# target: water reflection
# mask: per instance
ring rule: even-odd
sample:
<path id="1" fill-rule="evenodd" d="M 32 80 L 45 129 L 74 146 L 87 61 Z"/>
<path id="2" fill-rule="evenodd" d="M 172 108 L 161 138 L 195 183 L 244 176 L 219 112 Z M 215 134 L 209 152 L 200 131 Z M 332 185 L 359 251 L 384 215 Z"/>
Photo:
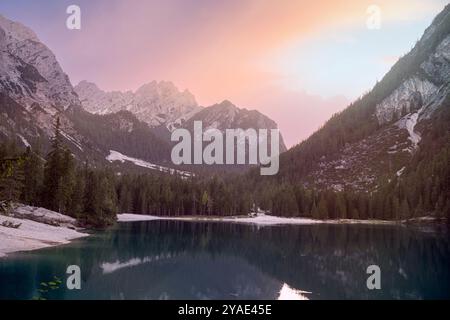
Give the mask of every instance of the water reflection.
<path id="1" fill-rule="evenodd" d="M 290 286 L 285 283 L 282 287 L 279 293 L 278 300 L 309 300 L 308 297 L 304 294 L 311 294 L 311 292 L 307 292 L 291 288 Z"/>
<path id="2" fill-rule="evenodd" d="M 450 298 L 450 246 L 447 231 L 424 232 L 403 227 L 344 225 L 277 226 L 260 228 L 239 224 L 172 221 L 151 221 L 121 224 L 116 228 L 66 246 L 16 255 L 0 261 L 0 298 L 29 299 L 37 295 L 40 282 L 47 281 L 55 275 L 65 278 L 65 268 L 71 264 L 81 265 L 83 285 L 81 291 L 56 290 L 48 296 L 54 299 L 276 299 L 280 298 L 315 299 L 415 299 Z M 366 267 L 372 264 L 380 265 L 382 273 L 382 290 L 369 291 L 366 286 Z"/>

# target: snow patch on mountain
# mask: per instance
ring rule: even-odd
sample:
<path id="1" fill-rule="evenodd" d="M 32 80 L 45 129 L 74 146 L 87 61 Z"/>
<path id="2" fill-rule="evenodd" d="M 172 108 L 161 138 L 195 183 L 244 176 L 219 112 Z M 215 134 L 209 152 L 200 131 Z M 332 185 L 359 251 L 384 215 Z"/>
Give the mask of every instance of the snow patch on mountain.
<path id="1" fill-rule="evenodd" d="M 418 145 L 421 140 L 421 138 L 420 134 L 415 131 L 415 128 L 418 122 L 418 120 L 421 109 L 417 112 L 410 114 L 406 115 L 395 124 L 399 129 L 403 129 L 407 130 L 409 137 L 408 135 L 408 139 L 412 144 L 412 148 L 409 149 L 410 152 L 413 152 L 416 148 L 417 150 Z"/>
<path id="2" fill-rule="evenodd" d="M 409 134 L 409 139 L 413 144 L 414 149 L 416 149 L 421 139 L 420 135 L 414 131 L 414 129 L 417 123 L 418 117 L 418 112 L 415 113 L 407 117 L 406 122 L 406 128 Z"/>
<path id="3" fill-rule="evenodd" d="M 26 138 L 19 134 L 16 135 L 21 139 L 22 143 L 26 146 L 24 147 L 31 147 L 30 143 L 25 139 Z"/>
<path id="4" fill-rule="evenodd" d="M 66 133 L 62 131 L 59 133 L 70 142 L 76 146 L 80 151 L 83 151 L 83 149 L 80 142 L 76 139 Z"/>
<path id="5" fill-rule="evenodd" d="M 420 112 L 424 109 L 422 107 L 419 111 L 412 113 L 408 114 L 395 123 L 395 126 L 400 129 L 406 130 L 408 133 L 408 140 L 411 142 L 412 146 L 407 148 L 408 151 L 412 153 L 418 147 L 419 143 L 422 138 L 419 133 L 415 131 L 416 126 L 418 122 Z"/>
<path id="6" fill-rule="evenodd" d="M 122 163 L 127 161 L 132 163 L 137 166 L 159 171 L 161 172 L 180 175 L 184 177 L 189 177 L 193 175 L 192 173 L 185 171 L 178 170 L 158 165 L 139 159 L 127 156 L 119 152 L 110 149 L 110 154 L 105 158 L 110 162 L 118 161 Z"/>
<path id="7" fill-rule="evenodd" d="M 396 172 L 396 176 L 399 177 L 401 176 L 406 168 L 405 166 L 403 167 L 399 170 Z"/>

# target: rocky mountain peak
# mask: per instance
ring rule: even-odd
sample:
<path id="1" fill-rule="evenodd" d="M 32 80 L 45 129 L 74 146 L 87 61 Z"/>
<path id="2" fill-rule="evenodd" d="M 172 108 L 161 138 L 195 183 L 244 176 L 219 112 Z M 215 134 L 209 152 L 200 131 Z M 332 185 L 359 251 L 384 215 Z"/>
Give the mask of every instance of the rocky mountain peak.
<path id="1" fill-rule="evenodd" d="M 214 110 L 217 115 L 219 114 L 231 120 L 233 120 L 239 112 L 241 110 L 233 104 L 233 103 L 228 100 L 225 100 L 220 103 L 214 105 L 210 107 L 213 111 Z"/>
<path id="2" fill-rule="evenodd" d="M 249 110 L 245 108 L 240 108 L 236 106 L 228 100 L 221 101 L 223 102 L 205 108 L 195 114 L 186 122 L 185 126 L 192 129 L 194 121 L 202 121 L 204 129 L 214 128 L 222 131 L 228 129 L 270 129 L 278 129 L 276 122 L 263 114 L 256 110 Z M 280 151 L 284 152 L 286 149 L 282 136 L 280 136 Z"/>
<path id="3" fill-rule="evenodd" d="M 3 31 L 6 37 L 5 39 L 8 43 L 27 40 L 39 41 L 37 35 L 29 28 L 18 22 L 13 21 L 6 18 L 0 14 L 0 27 Z"/>
<path id="4" fill-rule="evenodd" d="M 81 81 L 75 88 L 84 108 L 90 112 L 98 114 L 104 114 L 113 113 L 122 110 L 128 110 L 137 116 L 139 120 L 143 121 L 153 127 L 163 125 L 167 126 L 170 129 L 182 118 L 200 108 L 197 103 L 194 96 L 187 90 L 181 92 L 172 82 L 164 81 L 159 82 L 153 81 L 143 85 L 134 92 L 130 91 L 124 92 L 118 91 L 106 92 L 100 89 L 95 84 L 85 81 Z"/>
<path id="5" fill-rule="evenodd" d="M 94 92 L 101 91 L 95 83 L 84 80 L 82 80 L 77 86 L 78 89 L 81 90 L 85 90 Z"/>
<path id="6" fill-rule="evenodd" d="M 33 31 L 21 24 L 0 16 L 0 69 L 2 72 L 0 76 L 0 90 L 6 92 L 16 100 L 29 107 L 36 102 L 49 112 L 55 112 L 54 107 L 58 109 L 65 109 L 71 105 L 76 105 L 80 103 L 75 93 L 68 77 L 63 71 L 51 50 L 41 42 Z"/>

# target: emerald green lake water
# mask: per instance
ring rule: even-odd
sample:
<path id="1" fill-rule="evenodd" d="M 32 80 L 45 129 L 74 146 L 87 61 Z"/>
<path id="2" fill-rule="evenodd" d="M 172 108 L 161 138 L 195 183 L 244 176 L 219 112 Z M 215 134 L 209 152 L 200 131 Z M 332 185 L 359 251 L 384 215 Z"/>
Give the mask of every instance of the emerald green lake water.
<path id="1" fill-rule="evenodd" d="M 144 222 L 121 223 L 110 230 L 98 232 L 87 238 L 78 240 L 68 245 L 23 253 L 16 253 L 0 260 L 0 299 L 30 299 L 38 297 L 49 299 L 276 299 L 280 298 L 325 299 L 450 299 L 450 242 L 448 230 L 431 228 L 422 229 L 400 226 L 332 225 L 275 226 L 263 227 L 240 224 L 214 222 L 149 221 Z M 81 290 L 68 290 L 65 285 L 66 269 L 70 265 L 80 265 L 82 279 Z M 369 290 L 366 285 L 368 265 L 379 265 L 381 272 L 381 290 Z M 48 292 L 39 292 L 42 282 L 50 282 L 54 276 L 61 278 L 62 285 Z"/>

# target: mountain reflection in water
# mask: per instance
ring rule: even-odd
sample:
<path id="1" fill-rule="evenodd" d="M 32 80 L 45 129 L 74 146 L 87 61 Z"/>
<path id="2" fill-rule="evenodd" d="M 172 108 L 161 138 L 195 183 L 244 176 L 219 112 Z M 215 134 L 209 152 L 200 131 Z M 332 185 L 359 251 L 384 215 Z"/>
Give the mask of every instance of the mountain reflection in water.
<path id="1" fill-rule="evenodd" d="M 82 272 L 82 289 L 70 291 L 62 288 L 48 294 L 50 299 L 296 299 L 417 299 L 450 298 L 450 250 L 448 230 L 422 230 L 399 226 L 339 225 L 278 226 L 262 227 L 229 223 L 174 221 L 149 221 L 143 222 L 122 223 L 113 229 L 98 233 L 69 245 L 13 255 L 0 261 L 0 299 L 31 299 L 37 295 L 40 283 L 51 280 L 54 275 L 66 279 L 65 271 L 68 265 L 80 265 Z M 366 286 L 366 267 L 373 264 L 380 265 L 382 290 L 368 290 Z"/>

